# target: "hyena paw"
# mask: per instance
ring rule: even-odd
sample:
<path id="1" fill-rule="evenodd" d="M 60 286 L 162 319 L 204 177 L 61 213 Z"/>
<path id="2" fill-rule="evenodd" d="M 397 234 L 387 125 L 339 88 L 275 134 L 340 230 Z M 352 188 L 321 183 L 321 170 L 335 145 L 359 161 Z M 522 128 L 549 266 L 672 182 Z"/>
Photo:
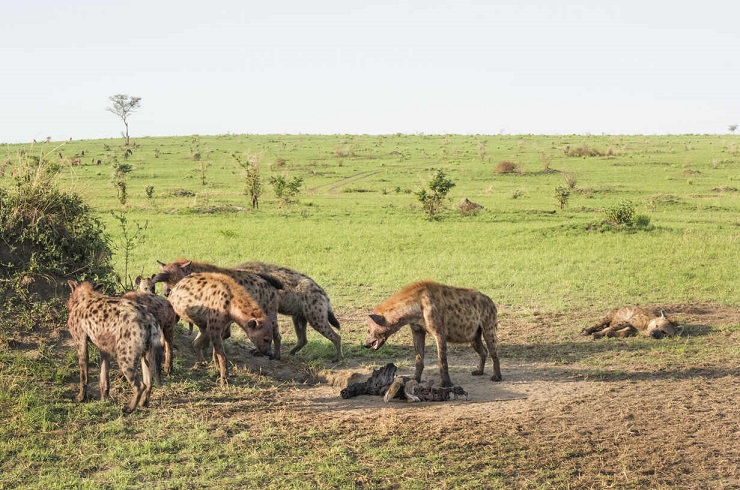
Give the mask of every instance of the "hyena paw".
<path id="1" fill-rule="evenodd" d="M 474 376 L 479 376 L 484 374 L 484 371 L 482 370 L 476 370 L 471 373 Z"/>

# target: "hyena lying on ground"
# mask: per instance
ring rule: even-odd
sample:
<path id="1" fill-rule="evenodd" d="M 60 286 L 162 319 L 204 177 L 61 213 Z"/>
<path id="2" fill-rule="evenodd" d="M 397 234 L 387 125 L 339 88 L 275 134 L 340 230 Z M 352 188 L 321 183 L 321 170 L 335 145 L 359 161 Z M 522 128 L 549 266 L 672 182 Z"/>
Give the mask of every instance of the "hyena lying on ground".
<path id="1" fill-rule="evenodd" d="M 582 333 L 586 335 L 593 334 L 594 338 L 609 337 L 625 337 L 634 335 L 638 333 L 658 339 L 676 334 L 677 322 L 673 319 L 665 317 L 663 313 L 640 307 L 623 307 L 610 311 L 607 315 L 594 325 L 583 329 Z"/>
<path id="2" fill-rule="evenodd" d="M 173 344 L 175 327 L 178 321 L 178 317 L 168 300 L 160 296 L 154 295 L 154 284 L 151 278 L 143 278 L 139 276 L 135 279 L 135 283 L 139 290 L 126 293 L 123 298 L 131 300 L 144 306 L 149 312 L 153 314 L 159 324 L 163 334 L 164 342 L 164 370 L 168 375 L 172 373 L 173 355 Z"/>
<path id="3" fill-rule="evenodd" d="M 249 294 L 228 275 L 217 273 L 193 273 L 181 280 L 170 290 L 169 299 L 175 311 L 183 320 L 196 324 L 199 328 L 199 333 L 193 344 L 198 353 L 202 353 L 202 345 L 207 338 L 212 343 L 220 372 L 221 383 L 228 382 L 226 359 L 222 339 L 225 330 L 229 329 L 232 321 L 238 324 L 247 335 L 260 353 L 272 356 L 273 326 L 272 321 Z"/>
<path id="4" fill-rule="evenodd" d="M 164 282 L 164 295 L 169 296 L 170 288 L 174 287 L 178 282 L 191 273 L 219 273 L 229 276 L 241 286 L 257 303 L 270 320 L 273 327 L 273 359 L 280 359 L 281 336 L 279 332 L 277 319 L 279 302 L 278 292 L 283 286 L 279 280 L 267 274 L 257 274 L 248 271 L 225 268 L 206 263 L 179 259 L 168 264 L 158 261 L 163 270 L 153 278 L 154 282 Z M 202 339 L 202 347 L 207 347 L 209 341 L 207 336 Z M 227 328 L 223 338 L 227 338 L 231 335 Z"/>
<path id="5" fill-rule="evenodd" d="M 497 310 L 495 305 L 489 297 L 476 290 L 443 285 L 432 281 L 422 281 L 409 285 L 377 306 L 367 321 L 367 336 L 363 346 L 379 349 L 391 335 L 405 325 L 409 324 L 413 334 L 413 341 L 416 354 L 416 368 L 414 378 L 420 383 L 424 366 L 425 338 L 427 333 L 434 335 L 437 345 L 439 369 L 443 388 L 453 386 L 448 372 L 447 351 L 447 342 L 458 343 L 470 342 L 480 357 L 478 369 L 473 371 L 473 375 L 483 375 L 487 355 L 490 353 L 493 363 L 493 375 L 490 380 L 497 381 L 502 380 L 496 348 Z M 481 341 L 481 336 L 485 339 L 489 352 Z"/>
<path id="6" fill-rule="evenodd" d="M 246 262 L 236 266 L 235 269 L 246 270 L 256 273 L 267 274 L 280 280 L 284 288 L 278 291 L 279 299 L 279 313 L 292 317 L 297 339 L 297 344 L 290 352 L 291 356 L 307 345 L 306 327 L 307 323 L 334 344 L 336 351 L 336 361 L 342 358 L 341 340 L 340 335 L 333 331 L 332 326 L 339 329 L 340 325 L 333 312 L 329 298 L 325 291 L 311 278 L 297 271 L 275 265 L 258 262 Z"/>
<path id="7" fill-rule="evenodd" d="M 109 367 L 112 357 L 116 360 L 133 390 L 133 396 L 128 406 L 124 408 L 124 412 L 129 413 L 135 410 L 137 406 L 148 406 L 153 376 L 160 384 L 161 343 L 162 332 L 154 316 L 141 305 L 124 298 L 106 296 L 95 291 L 91 283 L 85 282 L 79 285 L 73 281 L 67 281 L 72 292 L 68 304 L 68 327 L 77 350 L 80 370 L 80 388 L 76 400 L 81 402 L 86 398 L 88 378 L 88 339 L 99 349 L 101 370 L 99 385 L 101 400 L 109 399 Z M 142 380 L 137 376 L 136 362 L 141 360 Z"/>

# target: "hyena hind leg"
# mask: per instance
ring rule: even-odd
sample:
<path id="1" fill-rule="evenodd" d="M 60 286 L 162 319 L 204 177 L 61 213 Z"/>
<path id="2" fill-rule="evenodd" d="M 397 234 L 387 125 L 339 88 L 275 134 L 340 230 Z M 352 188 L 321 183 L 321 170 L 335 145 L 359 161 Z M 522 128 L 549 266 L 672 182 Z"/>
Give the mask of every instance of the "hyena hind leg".
<path id="1" fill-rule="evenodd" d="M 479 365 L 477 369 L 470 374 L 477 376 L 483 375 L 488 352 L 483 344 L 481 337 L 481 333 L 479 331 L 471 343 L 473 348 L 479 356 Z"/>

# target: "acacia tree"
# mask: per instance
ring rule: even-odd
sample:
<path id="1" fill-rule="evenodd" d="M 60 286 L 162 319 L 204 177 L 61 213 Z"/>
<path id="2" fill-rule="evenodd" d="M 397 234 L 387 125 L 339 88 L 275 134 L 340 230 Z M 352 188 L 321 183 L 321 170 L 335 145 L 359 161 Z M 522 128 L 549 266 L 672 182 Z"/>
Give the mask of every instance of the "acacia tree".
<path id="1" fill-rule="evenodd" d="M 117 94 L 109 97 L 109 99 L 113 104 L 105 110 L 108 111 L 119 117 L 123 122 L 125 126 L 125 133 L 122 133 L 126 140 L 126 146 L 129 146 L 130 140 L 128 119 L 132 113 L 136 111 L 140 106 L 141 98 L 124 94 Z"/>

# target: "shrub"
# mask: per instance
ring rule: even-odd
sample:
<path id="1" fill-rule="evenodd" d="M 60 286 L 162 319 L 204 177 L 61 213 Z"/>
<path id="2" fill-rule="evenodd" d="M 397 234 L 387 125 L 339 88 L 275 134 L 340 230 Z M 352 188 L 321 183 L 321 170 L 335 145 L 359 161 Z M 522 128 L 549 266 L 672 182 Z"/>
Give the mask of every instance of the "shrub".
<path id="1" fill-rule="evenodd" d="M 651 219 L 649 216 L 640 214 L 635 216 L 634 223 L 634 227 L 642 229 L 646 229 L 650 228 L 650 223 Z"/>
<path id="2" fill-rule="evenodd" d="M 286 176 L 281 175 L 271 177 L 270 182 L 273 187 L 275 194 L 281 205 L 295 202 L 303 182 L 302 178 L 298 177 L 294 177 L 292 180 L 287 178 Z"/>
<path id="3" fill-rule="evenodd" d="M 568 188 L 562 186 L 558 186 L 555 190 L 555 196 L 559 204 L 561 210 L 563 210 L 567 205 L 570 196 L 570 192 Z"/>
<path id="4" fill-rule="evenodd" d="M 46 299 L 54 295 L 61 279 L 89 280 L 108 285 L 116 283 L 116 276 L 109 262 L 111 251 L 108 239 L 100 222 L 78 195 L 59 191 L 54 184 L 57 168 L 43 157 L 30 157 L 21 151 L 13 168 L 13 175 L 16 185 L 12 190 L 0 190 L 0 236 L 4 237 L 0 243 L 0 281 L 5 286 L 15 284 Z M 8 294 L 12 295 L 19 290 L 14 287 L 2 287 L 0 291 L 0 304 L 4 304 Z"/>
<path id="5" fill-rule="evenodd" d="M 586 143 L 582 145 L 574 148 L 566 147 L 565 152 L 567 156 L 572 157 L 589 157 L 602 156 L 605 154 L 599 150 L 594 148 L 590 148 Z"/>
<path id="6" fill-rule="evenodd" d="M 423 209 L 429 219 L 436 219 L 443 206 L 443 202 L 449 192 L 456 184 L 451 180 L 447 178 L 443 170 L 439 169 L 428 184 L 429 191 L 422 189 L 416 193 L 418 199 L 422 204 Z"/>
<path id="7" fill-rule="evenodd" d="M 635 217 L 635 206 L 631 201 L 623 199 L 615 205 L 605 209 L 605 213 L 606 221 L 614 225 L 625 225 L 630 226 L 634 223 Z"/>

